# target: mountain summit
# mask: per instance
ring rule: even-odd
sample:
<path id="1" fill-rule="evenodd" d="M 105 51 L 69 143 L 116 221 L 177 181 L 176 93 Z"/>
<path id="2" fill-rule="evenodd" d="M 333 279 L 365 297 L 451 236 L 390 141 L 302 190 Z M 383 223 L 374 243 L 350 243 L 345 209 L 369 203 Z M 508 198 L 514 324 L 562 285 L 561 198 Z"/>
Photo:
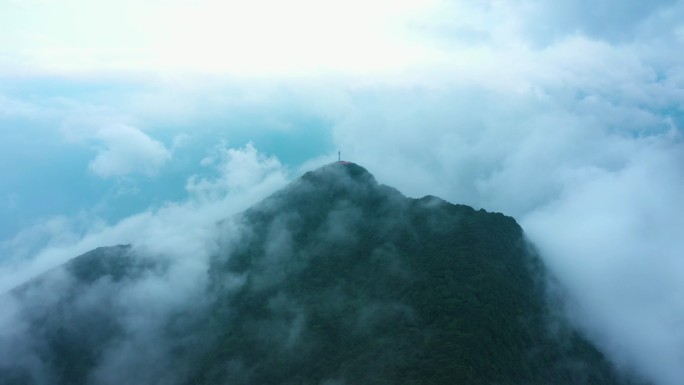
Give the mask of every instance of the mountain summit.
<path id="1" fill-rule="evenodd" d="M 0 384 L 449 384 L 614 384 L 621 383 L 599 352 L 560 321 L 552 319 L 544 296 L 542 264 L 526 245 L 521 229 L 512 217 L 447 202 L 436 197 L 408 198 L 395 189 L 378 183 L 368 171 L 357 164 L 337 162 L 306 174 L 245 212 L 218 224 L 217 250 L 207 262 L 198 292 L 159 293 L 155 303 L 135 303 L 136 293 L 157 290 L 155 284 L 169 279 L 175 261 L 144 254 L 133 245 L 96 249 L 9 293 L 18 307 L 17 314 L 33 338 L 18 345 L 18 355 L 0 358 Z M 154 317 L 137 317 L 143 309 Z"/>

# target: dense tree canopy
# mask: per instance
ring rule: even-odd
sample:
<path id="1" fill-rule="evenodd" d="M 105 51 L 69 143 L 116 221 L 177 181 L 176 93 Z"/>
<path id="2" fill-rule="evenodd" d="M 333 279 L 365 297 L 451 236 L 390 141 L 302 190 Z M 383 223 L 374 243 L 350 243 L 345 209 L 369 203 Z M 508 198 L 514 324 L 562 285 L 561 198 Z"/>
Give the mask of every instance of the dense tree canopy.
<path id="1" fill-rule="evenodd" d="M 544 293 L 544 272 L 539 260 L 524 241 L 523 232 L 513 218 L 447 202 L 435 197 L 408 199 L 393 188 L 377 184 L 372 175 L 358 165 L 335 163 L 309 173 L 236 218 L 231 240 L 218 241 L 221 246 L 207 267 L 208 281 L 200 301 L 163 319 L 161 333 L 167 354 L 154 365 L 166 365 L 174 375 L 154 379 L 159 384 L 613 384 L 621 382 L 599 352 L 561 322 L 551 328 L 551 316 Z M 43 342 L 37 349 L 60 384 L 84 384 L 93 381 L 92 371 L 97 368 L 106 348 L 128 335 L 115 306 L 106 305 L 125 284 L 166 269 L 163 263 L 137 253 L 133 247 L 101 248 L 74 259 L 63 268 L 76 279 L 52 306 L 27 307 L 22 311 Z M 26 369 L 0 365 L 0 384 L 40 383 Z M 87 306 L 76 300 L 97 285 L 107 285 L 112 290 L 98 303 Z M 30 287 L 44 285 L 42 277 L 14 291 L 13 295 L 31 305 Z M 140 362 L 152 359 L 140 351 Z"/>

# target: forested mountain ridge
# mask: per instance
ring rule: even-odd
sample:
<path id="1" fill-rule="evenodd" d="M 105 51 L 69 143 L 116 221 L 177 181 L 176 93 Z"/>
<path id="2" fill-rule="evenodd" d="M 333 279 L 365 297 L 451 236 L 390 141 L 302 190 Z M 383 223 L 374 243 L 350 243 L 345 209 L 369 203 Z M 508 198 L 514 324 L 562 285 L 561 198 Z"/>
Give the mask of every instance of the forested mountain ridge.
<path id="1" fill-rule="evenodd" d="M 596 349 L 567 327 L 549 328 L 551 317 L 544 292 L 543 266 L 525 242 L 522 230 L 513 218 L 446 202 L 436 197 L 409 199 L 391 187 L 380 185 L 364 168 L 352 163 L 335 163 L 311 172 L 229 221 L 235 226 L 219 226 L 227 235 L 206 265 L 206 282 L 200 294 L 154 320 L 154 344 L 130 325 L 130 307 L 116 305 L 118 295 L 152 276 L 164 276 L 169 261 L 142 254 L 133 247 L 102 248 L 73 259 L 62 268 L 23 286 L 10 293 L 19 305 L 17 313 L 36 337 L 22 347 L 26 359 L 0 357 L 0 384 L 86 384 L 90 383 L 229 384 L 614 384 L 623 383 Z M 55 297 L 46 302 L 38 299 L 39 287 L 49 288 Z M 128 349 L 121 355 L 122 346 L 158 346 L 158 351 Z"/>

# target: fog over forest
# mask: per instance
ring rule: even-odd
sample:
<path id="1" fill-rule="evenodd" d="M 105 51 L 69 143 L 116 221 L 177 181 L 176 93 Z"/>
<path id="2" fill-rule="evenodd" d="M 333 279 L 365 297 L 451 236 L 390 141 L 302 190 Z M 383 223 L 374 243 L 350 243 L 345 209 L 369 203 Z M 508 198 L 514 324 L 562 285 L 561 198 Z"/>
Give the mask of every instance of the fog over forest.
<path id="1" fill-rule="evenodd" d="M 342 157 L 368 169 L 378 181 L 416 199 L 427 195 L 515 217 L 555 278 L 563 300 L 562 314 L 624 374 L 659 384 L 678 384 L 684 376 L 684 280 L 684 143 L 684 54 L 684 1 L 465 1 L 268 1 L 244 2 L 211 0 L 162 2 L 21 0 L 0 4 L 0 292 L 5 292 L 99 246 L 130 244 L 135 251 L 165 262 L 167 267 L 129 285 L 105 282 L 79 305 L 84 310 L 104 296 L 135 338 L 112 349 L 101 375 L 118 370 L 128 349 L 166 355 L 155 338 L 156 323 L 186 304 L 202 307 L 197 294 L 206 281 L 206 267 L 211 257 L 239 236 L 241 225 L 228 220 L 307 172 Z M 14 300 L 3 296 L 0 326 L 0 357 L 31 361 L 30 353 L 11 350 L 15 339 L 32 338 Z M 63 276 L 36 297 L 49 305 L 52 292 L 69 291 L 71 277 Z M 288 246 L 276 228 L 270 239 Z M 344 232 L 331 227 L 330 233 L 343 239 Z"/>

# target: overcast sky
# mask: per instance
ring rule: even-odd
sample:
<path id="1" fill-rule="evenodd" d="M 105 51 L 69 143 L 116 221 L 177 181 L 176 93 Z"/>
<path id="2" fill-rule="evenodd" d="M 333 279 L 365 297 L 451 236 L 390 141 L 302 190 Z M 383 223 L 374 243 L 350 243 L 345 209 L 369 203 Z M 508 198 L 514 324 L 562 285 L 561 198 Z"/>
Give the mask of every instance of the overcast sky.
<path id="1" fill-rule="evenodd" d="M 344 1 L 272 1 L 166 0 L 134 1 L 66 0 L 6 0 L 0 4 L 0 289 L 4 290 L 79 253 L 107 243 L 147 243 L 182 235 L 241 210 L 309 169 L 336 160 L 338 154 L 367 168 L 380 181 L 416 198 L 427 194 L 514 216 L 541 251 L 547 265 L 571 295 L 567 314 L 619 367 L 660 384 L 679 384 L 684 375 L 684 166 L 684 1 L 585 0 L 455 1 L 348 0 Z"/>

